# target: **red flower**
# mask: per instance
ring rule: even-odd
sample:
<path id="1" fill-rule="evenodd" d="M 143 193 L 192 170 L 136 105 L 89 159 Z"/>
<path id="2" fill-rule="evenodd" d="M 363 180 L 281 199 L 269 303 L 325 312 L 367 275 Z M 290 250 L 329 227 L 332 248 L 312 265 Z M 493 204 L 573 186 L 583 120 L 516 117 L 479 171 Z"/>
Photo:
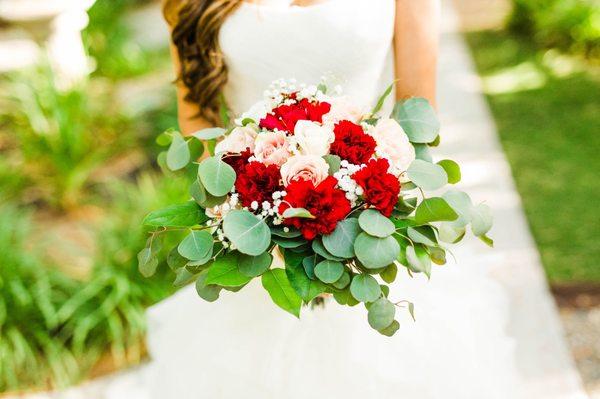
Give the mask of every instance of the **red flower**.
<path id="1" fill-rule="evenodd" d="M 337 181 L 334 177 L 330 176 L 315 187 L 312 182 L 303 180 L 296 180 L 289 184 L 286 189 L 287 194 L 279 208 L 279 212 L 282 213 L 288 208 L 306 208 L 316 219 L 294 218 L 285 219 L 284 224 L 293 226 L 299 229 L 306 240 L 311 240 L 320 234 L 327 234 L 332 233 L 336 226 L 338 221 L 342 220 L 351 210 L 350 202 L 346 199 L 345 194 L 342 190 L 335 188 Z"/>
<path id="2" fill-rule="evenodd" d="M 256 201 L 260 204 L 265 201 L 272 202 L 272 194 L 276 191 L 283 190 L 279 168 L 275 165 L 271 165 L 267 166 L 259 162 L 251 162 L 246 164 L 244 168 L 238 173 L 235 184 L 235 188 L 238 193 L 241 204 L 246 207 L 250 207 L 252 202 Z"/>
<path id="3" fill-rule="evenodd" d="M 307 99 L 303 99 L 298 102 L 288 105 L 281 105 L 275 108 L 260 121 L 260 127 L 270 130 L 276 129 L 290 133 L 293 133 L 296 124 L 298 120 L 308 120 L 316 122 L 322 122 L 322 116 L 330 111 L 331 105 L 325 102 L 311 102 Z M 290 96 L 293 100 L 295 97 Z"/>
<path id="4" fill-rule="evenodd" d="M 364 132 L 361 126 L 346 120 L 343 120 L 336 124 L 334 128 L 335 140 L 329 149 L 332 154 L 337 155 L 353 164 L 363 164 L 367 162 L 374 153 L 376 146 L 375 140 L 369 135 Z"/>
<path id="5" fill-rule="evenodd" d="M 388 217 L 390 216 L 397 202 L 400 191 L 400 183 L 397 177 L 392 174 L 388 173 L 389 164 L 386 159 L 369 160 L 368 165 L 351 176 L 364 191 L 364 199 L 368 204 L 373 206 L 377 209 L 384 215 Z"/>
<path id="6" fill-rule="evenodd" d="M 229 153 L 223 156 L 222 160 L 233 168 L 237 176 L 239 176 L 243 169 L 248 164 L 248 160 L 254 153 L 248 148 L 240 154 L 234 153 Z"/>

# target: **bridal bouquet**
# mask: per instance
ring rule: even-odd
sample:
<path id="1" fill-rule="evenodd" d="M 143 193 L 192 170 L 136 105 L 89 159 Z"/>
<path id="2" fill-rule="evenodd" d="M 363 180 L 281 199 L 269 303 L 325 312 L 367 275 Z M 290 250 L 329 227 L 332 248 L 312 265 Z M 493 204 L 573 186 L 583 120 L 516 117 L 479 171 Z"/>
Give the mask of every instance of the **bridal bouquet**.
<path id="1" fill-rule="evenodd" d="M 194 176 L 189 190 L 192 200 L 150 213 L 143 222 L 152 229 L 146 247 L 138 255 L 140 271 L 145 275 L 153 274 L 157 266 L 163 233 L 178 232 L 178 244 L 168 253 L 167 262 L 177 275 L 175 283 L 179 286 L 195 281 L 198 295 L 208 301 L 216 301 L 223 290 L 238 291 L 255 278 L 261 278 L 262 285 L 276 305 L 299 318 L 301 306 L 329 294 L 341 305 L 353 306 L 362 301 L 368 310 L 368 324 L 387 337 L 393 335 L 399 327 L 394 315 L 398 307 L 407 307 L 412 314 L 414 305 L 406 301 L 394 302 L 388 285 L 396 279 L 398 272 L 431 274 L 432 264 L 444 265 L 448 245 L 460 242 L 469 226 L 472 232 L 491 246 L 492 242 L 486 235 L 491 227 L 491 210 L 484 204 L 474 205 L 467 194 L 456 189 L 440 194 L 439 189 L 460 180 L 460 167 L 452 160 L 433 162 L 428 150 L 439 143 L 439 125 L 433 109 L 425 99 L 413 98 L 396 104 L 390 117 L 378 115 L 385 100 L 392 90 L 391 85 L 369 114 L 355 106 L 350 98 L 330 93 L 325 85 L 314 86 L 298 85 L 293 81 L 276 81 L 265 93 L 264 98 L 227 128 L 209 128 L 185 138 L 176 131 L 163 132 L 158 141 L 169 148 L 158 161 L 172 171 L 187 169 Z M 436 190 L 436 195 L 428 197 L 425 193 Z"/>

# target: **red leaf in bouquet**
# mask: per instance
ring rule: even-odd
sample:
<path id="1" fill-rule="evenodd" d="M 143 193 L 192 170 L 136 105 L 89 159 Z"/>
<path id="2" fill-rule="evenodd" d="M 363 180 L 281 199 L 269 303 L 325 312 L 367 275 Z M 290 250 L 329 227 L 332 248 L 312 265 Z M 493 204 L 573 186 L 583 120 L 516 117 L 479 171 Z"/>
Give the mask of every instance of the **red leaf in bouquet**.
<path id="1" fill-rule="evenodd" d="M 330 147 L 330 153 L 337 155 L 351 163 L 359 165 L 366 163 L 374 153 L 376 146 L 376 142 L 370 135 L 366 134 L 361 126 L 349 121 L 345 120 L 337 123 L 334 127 L 335 140 Z"/>
<path id="2" fill-rule="evenodd" d="M 222 160 L 233 168 L 237 176 L 241 175 L 240 174 L 248 163 L 248 159 L 254 154 L 248 147 L 246 150 L 238 154 L 236 153 L 229 153 L 223 156 Z"/>
<path id="3" fill-rule="evenodd" d="M 397 177 L 392 174 L 388 173 L 389 163 L 386 159 L 371 159 L 364 168 L 363 168 L 351 176 L 364 191 L 364 196 L 365 202 L 379 210 L 384 215 L 388 217 L 390 216 L 398 199 L 400 191 L 400 183 Z"/>
<path id="4" fill-rule="evenodd" d="M 331 107 L 329 103 L 325 102 L 311 102 L 307 99 L 303 99 L 297 103 L 281 105 L 275 108 L 260 121 L 260 127 L 270 130 L 276 129 L 290 133 L 293 133 L 296 123 L 300 120 L 308 120 L 321 123 L 323 115 L 329 112 Z"/>
<path id="5" fill-rule="evenodd" d="M 332 233 L 336 226 L 338 221 L 343 220 L 351 210 L 351 206 L 343 191 L 337 188 L 337 179 L 331 176 L 329 176 L 315 187 L 312 182 L 303 180 L 295 180 L 286 187 L 287 194 L 279 208 L 279 212 L 282 213 L 288 208 L 306 208 L 316 219 L 294 218 L 285 219 L 284 224 L 293 226 L 300 230 L 303 236 L 308 240 L 312 240 L 318 235 Z"/>
<path id="6" fill-rule="evenodd" d="M 239 195 L 240 202 L 246 207 L 250 207 L 253 201 L 257 201 L 260 204 L 265 201 L 272 202 L 272 195 L 275 191 L 279 191 L 283 190 L 279 168 L 275 165 L 265 165 L 259 162 L 251 162 L 246 164 L 244 168 L 238 173 L 235 184 L 235 188 Z"/>

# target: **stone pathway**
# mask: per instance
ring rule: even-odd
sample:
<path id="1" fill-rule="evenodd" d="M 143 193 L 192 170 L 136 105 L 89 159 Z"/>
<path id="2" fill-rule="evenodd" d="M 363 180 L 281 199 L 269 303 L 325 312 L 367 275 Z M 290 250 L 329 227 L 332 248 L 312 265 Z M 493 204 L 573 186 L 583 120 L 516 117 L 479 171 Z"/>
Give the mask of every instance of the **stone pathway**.
<path id="1" fill-rule="evenodd" d="M 486 199 L 495 212 L 495 226 L 491 234 L 497 243 L 494 251 L 472 241 L 456 253 L 458 260 L 472 257 L 504 286 L 511 298 L 511 317 L 508 333 L 515 339 L 519 368 L 525 382 L 524 399 L 580 399 L 587 398 L 565 342 L 564 335 L 554 302 L 548 290 L 538 254 L 528 228 L 512 178 L 510 169 L 498 142 L 497 135 L 491 116 L 481 92 L 480 83 L 463 39 L 458 32 L 456 16 L 449 0 L 444 0 L 444 21 L 440 61 L 439 109 L 444 129 L 444 141 L 436 154 L 457 160 L 463 167 L 462 188 L 471 193 L 475 202 Z M 33 399 L 103 399 L 109 396 L 108 387 L 135 384 L 138 370 L 131 370 L 115 376 L 85 384 L 81 387 L 54 394 L 39 394 L 27 397 Z"/>

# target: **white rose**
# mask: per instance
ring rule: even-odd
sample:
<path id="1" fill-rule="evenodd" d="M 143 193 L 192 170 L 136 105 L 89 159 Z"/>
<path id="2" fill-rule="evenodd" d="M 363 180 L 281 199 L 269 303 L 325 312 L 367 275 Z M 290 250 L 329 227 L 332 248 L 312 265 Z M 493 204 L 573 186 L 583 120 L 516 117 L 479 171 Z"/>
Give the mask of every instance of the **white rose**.
<path id="1" fill-rule="evenodd" d="M 399 175 L 407 170 L 410 165 L 415 159 L 415 150 L 408 137 L 398 122 L 392 119 L 380 119 L 376 125 L 370 128 L 368 132 L 375 140 L 377 144 L 376 150 L 376 154 L 381 157 L 388 159 L 395 175 Z"/>
<path id="2" fill-rule="evenodd" d="M 340 97 L 332 97 L 329 103 L 331 104 L 331 108 L 329 112 L 323 116 L 323 124 L 334 124 L 342 120 L 348 120 L 356 124 L 362 118 L 363 114 L 362 110 L 357 106 L 346 96 L 342 96 Z"/>
<path id="3" fill-rule="evenodd" d="M 238 125 L 241 125 L 243 120 L 248 118 L 254 120 L 256 124 L 259 124 L 261 119 L 265 117 L 269 111 L 267 104 L 263 101 L 259 101 L 251 106 L 247 111 L 241 114 L 239 118 L 235 119 L 235 123 Z"/>
<path id="4" fill-rule="evenodd" d="M 252 152 L 255 146 L 254 144 L 257 133 L 255 129 L 249 126 L 237 127 L 232 130 L 233 131 L 215 146 L 215 153 L 227 152 L 230 153 L 239 153 L 245 151 L 248 147 Z"/>
<path id="5" fill-rule="evenodd" d="M 285 187 L 295 180 L 300 180 L 311 181 L 316 186 L 325 179 L 328 175 L 329 166 L 322 157 L 313 155 L 297 155 L 289 158 L 281 167 L 281 174 Z"/>
<path id="6" fill-rule="evenodd" d="M 335 136 L 333 130 L 327 127 L 323 126 L 311 121 L 301 120 L 296 123 L 294 131 L 294 138 L 300 149 L 300 153 L 304 155 L 313 155 L 321 157 L 328 154 L 331 143 L 335 140 Z"/>

